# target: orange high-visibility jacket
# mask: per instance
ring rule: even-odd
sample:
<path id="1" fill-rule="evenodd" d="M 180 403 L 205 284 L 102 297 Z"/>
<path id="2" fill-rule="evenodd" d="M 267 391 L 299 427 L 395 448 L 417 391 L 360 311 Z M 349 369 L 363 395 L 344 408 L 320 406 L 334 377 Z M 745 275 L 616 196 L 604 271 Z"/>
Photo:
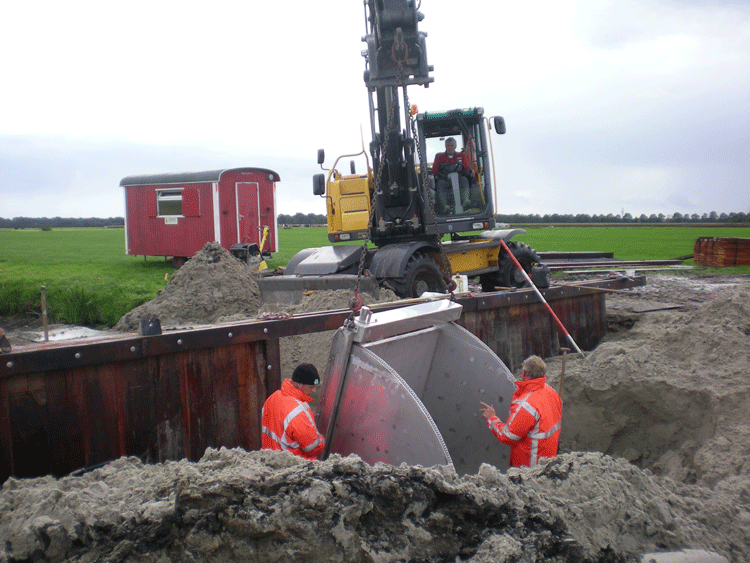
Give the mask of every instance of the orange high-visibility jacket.
<path id="1" fill-rule="evenodd" d="M 317 430 L 309 404 L 313 399 L 294 386 L 290 380 L 283 380 L 281 389 L 273 393 L 265 402 L 262 412 L 262 448 L 267 449 L 288 451 L 305 459 L 315 460 L 324 448 L 324 439 Z"/>
<path id="2" fill-rule="evenodd" d="M 511 447 L 510 458 L 510 465 L 515 467 L 528 466 L 535 467 L 540 457 L 554 457 L 557 453 L 562 416 L 562 400 L 554 389 L 546 383 L 546 376 L 526 381 L 516 382 L 517 389 L 514 393 L 508 420 L 505 424 L 496 416 L 490 417 L 487 421 L 488 426 L 501 442 Z"/>

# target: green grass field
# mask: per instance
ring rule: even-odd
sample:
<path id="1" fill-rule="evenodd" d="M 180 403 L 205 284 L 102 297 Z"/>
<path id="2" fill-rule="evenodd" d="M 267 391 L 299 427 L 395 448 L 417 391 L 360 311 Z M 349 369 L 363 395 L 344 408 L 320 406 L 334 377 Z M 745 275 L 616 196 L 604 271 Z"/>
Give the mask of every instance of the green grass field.
<path id="1" fill-rule="evenodd" d="M 594 226 L 590 227 L 529 227 L 526 234 L 514 237 L 530 245 L 538 251 L 590 251 L 613 252 L 616 260 L 657 260 L 672 259 L 692 255 L 695 241 L 699 237 L 724 237 L 741 238 L 750 237 L 750 229 L 739 227 L 685 227 L 635 226 L 619 227 Z"/>
<path id="2" fill-rule="evenodd" d="M 41 287 L 45 286 L 50 321 L 92 326 L 112 326 L 131 309 L 153 298 L 166 283 L 165 275 L 175 271 L 172 262 L 156 257 L 143 258 L 125 255 L 123 229 L 61 229 L 52 231 L 30 230 L 0 230 L 0 315 L 41 314 Z M 613 252 L 615 258 L 623 260 L 643 260 L 670 259 L 690 255 L 696 238 L 708 236 L 750 238 L 750 230 L 742 227 L 669 227 L 651 226 L 625 227 L 593 226 L 589 227 L 527 227 L 527 232 L 513 238 L 530 245 L 538 251 L 598 251 Z M 267 262 L 270 267 L 283 266 L 300 249 L 328 245 L 326 227 L 279 229 L 279 251 Z M 750 272 L 750 267 L 726 269 L 732 272 Z"/>

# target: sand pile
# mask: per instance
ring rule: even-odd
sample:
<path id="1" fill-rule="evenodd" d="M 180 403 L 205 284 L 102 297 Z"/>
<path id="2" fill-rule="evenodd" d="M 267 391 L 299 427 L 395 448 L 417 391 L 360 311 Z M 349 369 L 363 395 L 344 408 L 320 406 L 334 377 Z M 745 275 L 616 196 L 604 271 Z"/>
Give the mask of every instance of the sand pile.
<path id="1" fill-rule="evenodd" d="M 750 283 L 715 288 L 702 298 L 687 286 L 670 298 L 682 300 L 681 309 L 657 310 L 641 314 L 631 330 L 608 338 L 583 360 L 568 358 L 563 394 L 565 405 L 562 437 L 563 447 L 568 450 L 594 450 L 626 458 L 637 465 L 682 482 L 714 487 L 728 486 L 735 491 L 737 503 L 750 510 L 750 375 Z M 559 374 L 559 364 L 555 363 L 552 373 Z"/>
<path id="2" fill-rule="evenodd" d="M 375 562 L 419 561 L 482 562 L 637 562 L 641 553 L 690 545 L 731 553 L 733 544 L 732 509 L 685 487 L 673 493 L 654 477 L 625 462 L 597 454 L 565 454 L 533 470 L 510 470 L 506 475 L 485 464 L 476 475 L 459 477 L 450 469 L 365 464 L 355 456 L 312 463 L 281 452 L 208 449 L 201 461 L 144 465 L 136 458 L 123 458 L 83 476 L 59 479 L 8 480 L 0 494 L 0 560 L 160 562 L 224 561 Z M 701 518 L 708 508 L 716 519 Z"/>
<path id="3" fill-rule="evenodd" d="M 124 315 L 115 326 L 116 331 L 137 332 L 141 319 L 158 318 L 162 327 L 183 327 L 199 324 L 212 324 L 238 314 L 253 318 L 260 308 L 260 292 L 255 276 L 249 268 L 216 242 L 210 242 L 175 272 L 164 289 L 159 292 L 155 298 Z"/>

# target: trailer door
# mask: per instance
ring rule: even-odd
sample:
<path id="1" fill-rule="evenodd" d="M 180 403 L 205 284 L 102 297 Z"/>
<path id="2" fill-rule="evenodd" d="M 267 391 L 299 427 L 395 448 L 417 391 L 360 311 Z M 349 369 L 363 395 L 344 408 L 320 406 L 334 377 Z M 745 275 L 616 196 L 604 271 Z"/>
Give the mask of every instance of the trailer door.
<path id="1" fill-rule="evenodd" d="M 259 225 L 260 209 L 260 195 L 259 184 L 256 182 L 237 182 L 235 185 L 235 200 L 237 212 L 236 224 L 237 226 L 237 243 L 246 243 L 250 242 L 260 244 L 260 229 Z"/>

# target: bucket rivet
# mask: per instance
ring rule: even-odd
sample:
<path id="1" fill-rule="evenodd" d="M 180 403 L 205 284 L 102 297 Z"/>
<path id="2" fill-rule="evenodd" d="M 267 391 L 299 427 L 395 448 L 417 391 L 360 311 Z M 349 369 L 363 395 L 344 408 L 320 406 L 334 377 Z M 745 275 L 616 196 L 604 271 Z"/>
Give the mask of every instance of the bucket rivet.
<path id="1" fill-rule="evenodd" d="M 232 338 L 233 337 L 233 333 L 231 332 L 229 332 L 228 335 L 229 338 Z"/>
<path id="2" fill-rule="evenodd" d="M 268 364 L 270 365 L 267 365 L 267 369 L 270 370 L 272 369 L 272 365 Z"/>
<path id="3" fill-rule="evenodd" d="M 132 353 L 135 353 L 136 352 L 136 348 L 135 346 L 131 346 L 130 350 L 131 350 Z"/>
<path id="4" fill-rule="evenodd" d="M 7 367 L 8 368 L 13 368 L 14 366 L 14 362 L 10 361 L 9 362 L 8 361 L 6 365 Z"/>
<path id="5" fill-rule="evenodd" d="M 76 359 L 80 359 L 81 358 L 81 354 L 77 352 L 75 355 L 75 357 Z"/>
<path id="6" fill-rule="evenodd" d="M 268 329 L 266 328 L 264 328 L 263 331 L 264 333 L 268 333 Z"/>
<path id="7" fill-rule="evenodd" d="M 177 342 L 178 345 L 182 345 L 182 343 L 183 343 L 181 339 L 178 339 Z"/>

